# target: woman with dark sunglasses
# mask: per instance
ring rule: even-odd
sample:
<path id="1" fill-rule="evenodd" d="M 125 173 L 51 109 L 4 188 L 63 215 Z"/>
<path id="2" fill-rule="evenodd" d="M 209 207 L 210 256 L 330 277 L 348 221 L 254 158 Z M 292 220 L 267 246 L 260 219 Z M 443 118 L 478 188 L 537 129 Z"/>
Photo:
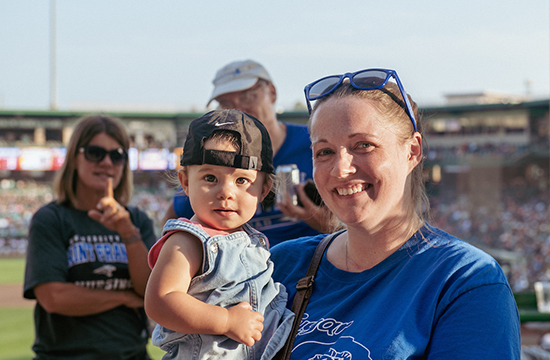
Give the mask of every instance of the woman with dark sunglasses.
<path id="1" fill-rule="evenodd" d="M 131 197 L 133 180 L 128 161 L 129 138 L 121 122 L 117 118 L 101 115 L 89 115 L 80 119 L 69 142 L 64 164 L 57 174 L 54 186 L 58 199 L 44 206 L 35 213 L 30 225 L 23 297 L 37 300 L 34 316 L 36 338 L 32 348 L 38 359 L 149 359 L 146 350 L 148 338 L 147 318 L 143 308 L 143 296 L 150 271 L 147 262 L 147 251 L 156 241 L 151 220 L 140 209 L 126 206 Z"/>
<path id="2" fill-rule="evenodd" d="M 503 272 L 495 260 L 480 250 L 428 224 L 425 219 L 429 204 L 422 176 L 423 150 L 423 136 L 416 105 L 406 94 L 395 71 L 380 69 L 367 70 L 324 78 L 306 86 L 307 102 L 316 101 L 310 112 L 310 132 L 313 154 L 313 177 L 324 203 L 345 226 L 346 230 L 338 232 L 323 256 L 313 286 L 313 291 L 293 344 L 291 359 L 341 358 L 348 359 L 520 359 L 520 328 L 518 312 L 511 289 Z M 275 264 L 274 280 L 284 284 L 289 292 L 289 308 L 295 295 L 297 281 L 305 275 L 315 249 L 325 235 L 319 235 L 285 242 L 272 248 L 272 259 Z"/>

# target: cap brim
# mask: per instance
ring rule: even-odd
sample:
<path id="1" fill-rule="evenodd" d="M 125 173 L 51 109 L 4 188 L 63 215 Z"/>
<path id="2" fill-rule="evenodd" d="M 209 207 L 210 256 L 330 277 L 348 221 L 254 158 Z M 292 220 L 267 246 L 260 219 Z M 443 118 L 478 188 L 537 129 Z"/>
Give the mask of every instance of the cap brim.
<path id="1" fill-rule="evenodd" d="M 213 92 L 207 104 L 207 107 L 213 99 L 221 95 L 233 92 L 246 90 L 254 86 L 259 79 L 258 77 L 247 78 L 235 79 L 227 83 L 218 85 L 214 88 Z"/>

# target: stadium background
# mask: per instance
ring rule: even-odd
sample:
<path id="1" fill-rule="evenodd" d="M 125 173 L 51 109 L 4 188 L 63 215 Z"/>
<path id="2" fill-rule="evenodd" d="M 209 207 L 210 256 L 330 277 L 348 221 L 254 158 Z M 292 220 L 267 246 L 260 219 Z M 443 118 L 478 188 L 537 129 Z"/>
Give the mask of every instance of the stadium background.
<path id="1" fill-rule="evenodd" d="M 445 106 L 420 109 L 424 120 L 427 141 L 425 169 L 425 178 L 431 201 L 432 222 L 446 231 L 488 251 L 501 262 L 515 292 L 531 290 L 534 281 L 550 280 L 549 165 L 549 100 L 528 101 L 523 98 L 501 97 L 486 93 L 449 96 Z M 26 248 L 26 237 L 30 219 L 37 208 L 53 199 L 51 184 L 55 171 L 63 162 L 65 147 L 75 121 L 85 113 L 53 111 L 19 111 L 1 110 L 0 115 L 0 256 L 23 256 Z M 124 120 L 131 137 L 130 163 L 134 171 L 135 189 L 132 203 L 141 207 L 153 220 L 158 234 L 161 228 L 160 220 L 176 189 L 168 180 L 168 174 L 175 171 L 190 121 L 201 115 L 196 113 L 110 113 Z M 302 111 L 279 113 L 279 120 L 298 123 L 307 123 L 307 113 Z"/>
<path id="2" fill-rule="evenodd" d="M 515 294 L 532 294 L 534 281 L 550 280 L 550 181 L 549 100 L 531 100 L 521 97 L 503 97 L 488 93 L 448 96 L 446 106 L 421 108 L 428 145 L 425 150 L 425 178 L 431 204 L 431 223 L 487 251 L 497 259 L 505 271 Z M 64 111 L 30 111 L 0 110 L 0 266 L 5 258 L 23 258 L 26 250 L 28 225 L 33 214 L 39 207 L 54 199 L 51 184 L 55 171 L 63 162 L 65 147 L 75 121 L 85 113 Z M 135 191 L 131 204 L 139 206 L 153 219 L 158 235 L 162 226 L 160 221 L 176 190 L 166 176 L 175 171 L 190 121 L 202 114 L 195 113 L 110 113 L 124 121 L 132 140 L 130 159 L 134 174 Z M 7 285 L 0 282 L 0 307 L 28 307 L 30 302 L 21 299 L 21 282 Z M 279 120 L 306 124 L 308 112 L 298 111 L 278 114 Z"/>

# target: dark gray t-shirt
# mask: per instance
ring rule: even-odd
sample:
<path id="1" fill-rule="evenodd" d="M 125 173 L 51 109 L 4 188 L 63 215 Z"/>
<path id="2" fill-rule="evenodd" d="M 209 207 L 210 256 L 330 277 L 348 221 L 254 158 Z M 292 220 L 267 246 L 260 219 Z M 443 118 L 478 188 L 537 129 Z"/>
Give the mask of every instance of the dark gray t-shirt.
<path id="1" fill-rule="evenodd" d="M 119 235 L 90 218 L 85 211 L 81 211 L 52 202 L 38 210 L 31 221 L 27 254 L 24 289 L 24 298 L 35 299 L 34 286 L 49 282 L 69 282 L 89 288 L 110 290 L 111 291 L 132 289 L 128 268 L 126 249 Z M 140 358 L 138 354 L 144 354 L 148 338 L 146 316 L 142 308 L 138 311 L 122 306 L 96 315 L 73 317 L 50 313 L 46 311 L 37 303 L 34 314 L 36 337 L 33 347 L 38 359 L 68 358 L 75 359 L 129 359 Z M 149 249 L 156 241 L 151 220 L 141 210 L 132 207 L 127 208 L 131 215 L 132 221 L 140 230 L 143 241 Z"/>

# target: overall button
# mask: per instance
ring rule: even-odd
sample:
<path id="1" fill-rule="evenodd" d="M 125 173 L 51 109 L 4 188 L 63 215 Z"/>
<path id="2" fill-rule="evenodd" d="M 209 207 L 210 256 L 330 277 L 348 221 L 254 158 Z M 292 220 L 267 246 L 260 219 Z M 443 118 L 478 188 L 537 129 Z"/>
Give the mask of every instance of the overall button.
<path id="1" fill-rule="evenodd" d="M 266 238 L 261 236 L 259 236 L 258 239 L 261 245 L 265 247 L 267 246 Z"/>
<path id="2" fill-rule="evenodd" d="M 210 245 L 210 251 L 213 253 L 217 253 L 218 251 L 218 244 L 216 243 L 214 243 Z"/>

